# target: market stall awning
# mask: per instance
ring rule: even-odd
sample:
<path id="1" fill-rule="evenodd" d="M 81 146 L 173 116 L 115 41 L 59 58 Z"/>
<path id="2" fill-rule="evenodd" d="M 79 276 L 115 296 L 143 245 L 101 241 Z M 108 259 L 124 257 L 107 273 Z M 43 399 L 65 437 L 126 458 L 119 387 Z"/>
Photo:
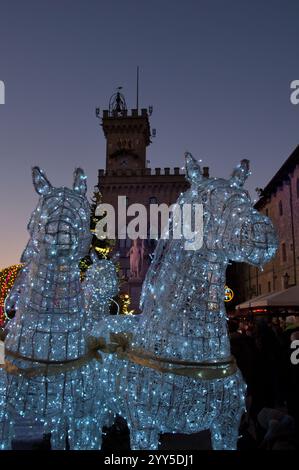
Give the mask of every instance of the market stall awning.
<path id="1" fill-rule="evenodd" d="M 284 307 L 299 306 L 299 286 L 297 285 L 287 289 L 272 293 L 262 295 L 251 299 L 236 306 L 236 310 L 247 309 L 257 307 Z"/>

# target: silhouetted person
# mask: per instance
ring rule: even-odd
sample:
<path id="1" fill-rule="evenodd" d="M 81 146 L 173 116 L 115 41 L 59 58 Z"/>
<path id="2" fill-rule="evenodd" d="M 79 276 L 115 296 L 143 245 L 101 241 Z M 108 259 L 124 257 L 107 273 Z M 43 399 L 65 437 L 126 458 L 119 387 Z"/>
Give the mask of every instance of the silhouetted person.
<path id="1" fill-rule="evenodd" d="M 255 386 L 255 366 L 257 357 L 257 353 L 254 341 L 251 336 L 245 334 L 240 333 L 239 328 L 239 323 L 235 320 L 230 320 L 228 325 L 231 348 L 232 355 L 236 358 L 237 364 L 242 374 L 247 385 L 247 396 L 252 396 Z"/>
<path id="2" fill-rule="evenodd" d="M 257 351 L 257 360 L 255 372 L 256 382 L 256 391 L 253 402 L 253 411 L 256 415 L 263 407 L 274 408 L 280 404 L 282 393 L 281 389 L 282 385 L 281 381 L 282 375 L 282 361 L 283 351 L 275 333 L 265 320 L 261 319 L 256 322 L 255 329 L 255 343 Z"/>
<path id="3" fill-rule="evenodd" d="M 296 331 L 292 330 L 288 333 L 289 339 L 288 348 L 286 356 L 286 397 L 288 412 L 295 420 L 297 437 L 299 440 L 299 364 L 292 364 L 291 359 L 291 354 L 295 351 L 291 347 L 291 343 L 295 340 L 299 340 L 299 327 Z"/>

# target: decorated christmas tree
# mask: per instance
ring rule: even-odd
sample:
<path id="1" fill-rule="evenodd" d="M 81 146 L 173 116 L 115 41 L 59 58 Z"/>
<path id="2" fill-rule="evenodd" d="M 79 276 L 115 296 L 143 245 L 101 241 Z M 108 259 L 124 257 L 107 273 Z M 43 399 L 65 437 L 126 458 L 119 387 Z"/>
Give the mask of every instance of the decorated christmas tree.
<path id="1" fill-rule="evenodd" d="M 115 240 L 103 239 L 98 238 L 95 233 L 95 229 L 98 222 L 105 215 L 99 216 L 95 215 L 97 206 L 102 203 L 102 194 L 96 187 L 92 200 L 91 208 L 90 229 L 93 235 L 90 250 L 96 254 L 99 259 L 111 259 L 116 265 L 116 269 L 118 274 L 119 284 L 120 285 L 125 281 L 121 273 L 119 264 L 117 260 L 117 254 L 115 251 Z M 111 314 L 115 314 L 119 313 L 124 314 L 130 314 L 134 312 L 130 308 L 131 300 L 128 293 L 120 293 L 112 300 L 110 312 Z M 82 279 L 84 279 L 87 269 L 91 266 L 92 262 L 90 254 L 80 261 L 80 268 Z"/>
<path id="2" fill-rule="evenodd" d="M 0 271 L 0 327 L 4 326 L 5 321 L 9 319 L 5 311 L 5 300 L 9 292 L 13 286 L 18 274 L 22 268 L 22 264 L 17 264 L 5 268 Z"/>

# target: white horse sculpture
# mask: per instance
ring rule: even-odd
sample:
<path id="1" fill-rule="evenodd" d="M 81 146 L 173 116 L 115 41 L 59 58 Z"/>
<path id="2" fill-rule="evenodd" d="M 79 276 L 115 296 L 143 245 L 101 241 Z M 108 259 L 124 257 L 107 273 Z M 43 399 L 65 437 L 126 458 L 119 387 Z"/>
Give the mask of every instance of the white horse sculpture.
<path id="1" fill-rule="evenodd" d="M 16 306 L 17 313 L 9 324 L 7 336 L 5 340 L 5 371 L 1 370 L 0 391 L 0 448 L 8 449 L 15 434 L 15 423 L 19 424 L 23 419 L 39 423 L 44 426 L 44 431 L 52 434 L 52 449 L 64 449 L 67 444 L 74 449 L 89 449 L 98 448 L 101 444 L 97 414 L 101 404 L 97 400 L 95 383 L 99 383 L 99 365 L 87 350 L 86 341 L 88 333 L 86 326 L 85 302 L 78 265 L 80 259 L 88 253 L 91 239 L 90 226 L 90 207 L 86 197 L 86 178 L 81 168 L 75 171 L 73 189 L 53 187 L 39 168 L 35 167 L 33 171 L 33 181 L 35 189 L 40 196 L 39 203 L 31 218 L 28 227 L 31 237 L 22 258 L 26 264 L 7 303 L 8 306 Z"/>
<path id="2" fill-rule="evenodd" d="M 184 240 L 160 240 L 144 284 L 142 299 L 143 312 L 140 318 L 107 318 L 98 325 L 98 331 L 117 354 L 106 355 L 101 375 L 102 397 L 102 425 L 109 414 L 122 415 L 128 422 L 132 449 L 158 449 L 160 433 L 192 433 L 210 428 L 213 449 L 236 449 L 240 419 L 244 409 L 245 383 L 231 355 L 224 302 L 225 271 L 229 260 L 239 261 L 261 266 L 272 258 L 276 251 L 277 241 L 274 229 L 269 219 L 256 211 L 252 206 L 249 195 L 242 187 L 249 173 L 249 162 L 245 160 L 235 169 L 230 179 L 204 178 L 197 161 L 188 153 L 186 159 L 186 173 L 191 186 L 178 200 L 179 205 L 202 203 L 204 212 L 203 229 L 203 247 L 196 251 L 184 249 Z"/>

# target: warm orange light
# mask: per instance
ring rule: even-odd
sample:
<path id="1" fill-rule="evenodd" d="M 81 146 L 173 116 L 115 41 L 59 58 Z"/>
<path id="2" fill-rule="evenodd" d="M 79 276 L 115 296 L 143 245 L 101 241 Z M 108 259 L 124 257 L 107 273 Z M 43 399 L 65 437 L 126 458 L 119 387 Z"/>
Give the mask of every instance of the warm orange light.
<path id="1" fill-rule="evenodd" d="M 225 286 L 224 289 L 224 301 L 226 302 L 230 302 L 233 298 L 234 297 L 234 293 L 232 289 L 227 286 Z"/>
<path id="2" fill-rule="evenodd" d="M 5 321 L 4 304 L 5 300 L 10 290 L 13 286 L 16 278 L 19 272 L 23 265 L 18 263 L 17 265 L 13 265 L 3 269 L 0 272 L 0 326 Z"/>

